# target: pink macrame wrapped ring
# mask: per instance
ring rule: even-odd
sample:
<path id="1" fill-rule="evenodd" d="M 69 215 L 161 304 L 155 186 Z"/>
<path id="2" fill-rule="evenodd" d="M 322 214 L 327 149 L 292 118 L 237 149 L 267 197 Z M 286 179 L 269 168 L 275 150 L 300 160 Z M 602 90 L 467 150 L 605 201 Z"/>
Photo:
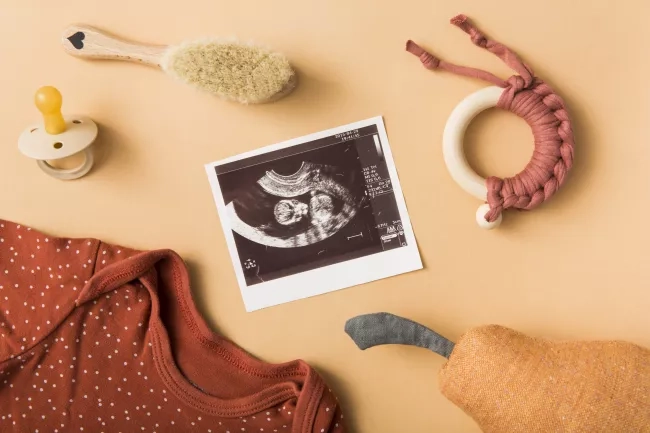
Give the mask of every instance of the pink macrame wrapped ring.
<path id="1" fill-rule="evenodd" d="M 448 124 L 458 125 L 461 130 L 445 131 L 445 140 L 452 140 L 452 136 L 461 139 L 467 123 L 481 110 L 494 106 L 507 110 L 523 118 L 531 127 L 534 137 L 534 150 L 532 158 L 521 172 L 512 177 L 502 179 L 494 176 L 482 179 L 470 169 L 460 149 L 459 154 L 447 153 L 444 158 L 454 177 L 464 189 L 487 202 L 477 213 L 479 224 L 485 228 L 492 228 L 500 222 L 502 212 L 507 209 L 531 210 L 552 197 L 564 182 L 573 163 L 574 139 L 571 123 L 563 99 L 533 73 L 532 69 L 521 60 L 511 49 L 500 43 L 489 39 L 472 24 L 465 15 L 459 15 L 450 22 L 469 34 L 473 43 L 495 54 L 517 73 L 505 80 L 483 70 L 455 65 L 439 59 L 409 40 L 405 49 L 417 56 L 426 68 L 446 70 L 456 74 L 484 80 L 496 86 L 481 90 L 463 101 L 451 115 Z M 452 170 L 454 163 L 459 168 Z"/>

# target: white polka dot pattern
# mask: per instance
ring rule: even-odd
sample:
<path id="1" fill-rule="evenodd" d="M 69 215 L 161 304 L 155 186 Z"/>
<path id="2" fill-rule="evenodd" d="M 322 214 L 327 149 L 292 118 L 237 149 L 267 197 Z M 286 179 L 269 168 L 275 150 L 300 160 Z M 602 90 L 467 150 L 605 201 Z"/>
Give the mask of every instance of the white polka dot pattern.
<path id="1" fill-rule="evenodd" d="M 189 307 L 180 296 L 176 305 L 170 294 L 158 297 L 158 291 L 176 284 L 177 272 L 157 264 L 150 269 L 140 269 L 151 260 L 149 254 L 110 245 L 91 239 L 64 239 L 52 237 L 11 222 L 0 220 L 0 432 L 129 432 L 186 432 L 229 433 L 271 432 L 304 433 L 344 433 L 343 416 L 335 398 L 309 368 L 307 375 L 318 391 L 306 391 L 311 381 L 291 389 L 304 387 L 298 394 L 273 394 L 271 386 L 277 387 L 291 380 L 253 371 L 253 362 L 229 342 L 223 348 L 203 347 L 206 343 L 197 344 L 189 356 L 183 356 L 185 332 L 195 332 L 196 325 L 164 328 L 156 310 L 176 325 L 176 315 L 184 314 Z M 194 354 L 213 357 L 208 366 L 225 362 L 232 373 L 190 365 Z M 181 368 L 175 377 L 164 350 L 167 332 Z M 143 276 L 111 286 L 123 274 L 138 271 Z M 175 383 L 185 376 L 191 379 L 191 393 Z M 232 404 L 246 398 L 246 404 Z M 213 403 L 218 398 L 229 403 Z M 294 380 L 303 380 L 296 374 Z"/>

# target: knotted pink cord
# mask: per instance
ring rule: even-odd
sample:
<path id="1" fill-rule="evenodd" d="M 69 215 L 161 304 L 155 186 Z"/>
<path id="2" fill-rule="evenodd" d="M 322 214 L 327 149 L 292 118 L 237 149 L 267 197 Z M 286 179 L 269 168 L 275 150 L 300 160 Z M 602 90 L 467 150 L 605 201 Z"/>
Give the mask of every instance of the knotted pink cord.
<path id="1" fill-rule="evenodd" d="M 530 210 L 547 200 L 555 193 L 564 182 L 573 162 L 574 140 L 571 123 L 563 100 L 546 84 L 534 75 L 533 70 L 519 58 L 517 54 L 503 44 L 490 40 L 484 35 L 463 15 L 452 18 L 451 23 L 468 33 L 473 43 L 495 54 L 517 73 L 505 81 L 483 70 L 452 64 L 439 59 L 409 40 L 406 46 L 407 51 L 419 57 L 422 64 L 429 69 L 442 69 L 456 74 L 483 80 L 504 88 L 504 91 L 498 102 L 497 107 L 508 110 L 523 118 L 531 127 L 534 138 L 534 151 L 531 160 L 521 172 L 510 178 L 489 177 L 486 182 L 487 190 L 487 200 L 490 209 L 484 218 L 491 223 L 506 209 L 511 208 Z"/>

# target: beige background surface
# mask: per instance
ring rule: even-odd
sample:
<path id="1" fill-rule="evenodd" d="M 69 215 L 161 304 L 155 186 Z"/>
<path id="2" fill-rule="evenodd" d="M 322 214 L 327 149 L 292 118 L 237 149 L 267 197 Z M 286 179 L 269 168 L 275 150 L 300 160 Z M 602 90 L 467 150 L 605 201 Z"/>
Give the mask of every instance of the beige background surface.
<path id="1" fill-rule="evenodd" d="M 650 3 L 638 0 L 545 1 L 541 6 L 510 0 L 484 2 L 427 0 L 385 1 L 257 1 L 186 0 L 182 1 L 2 0 L 0 7 L 0 86 L 0 217 L 27 224 L 56 235 L 96 237 L 137 248 L 174 248 L 190 262 L 198 303 L 214 327 L 262 359 L 275 362 L 301 357 L 319 369 L 342 399 L 353 432 L 476 432 L 473 422 L 437 392 L 437 373 L 444 360 L 420 349 L 387 346 L 366 352 L 358 351 L 343 332 L 344 320 L 357 314 L 385 310 L 419 320 L 453 339 L 475 324 L 500 323 L 534 335 L 562 339 L 623 339 L 650 346 L 650 231 L 648 227 L 650 192 L 650 92 L 648 51 Z M 410 215 L 426 268 L 421 271 L 253 313 L 245 313 L 202 164 L 258 147 L 376 115 L 384 116 Z M 410 37 L 447 59 L 508 76 L 508 70 L 497 59 L 472 45 L 463 33 L 447 23 L 456 13 L 467 13 L 486 33 L 510 45 L 567 99 L 575 125 L 577 161 L 568 183 L 552 201 L 531 213 L 507 213 L 502 229 L 490 232 L 479 231 L 473 219 L 478 203 L 452 182 L 441 159 L 441 133 L 449 112 L 465 96 L 485 84 L 424 69 L 402 47 Z M 233 35 L 262 42 L 286 53 L 298 68 L 302 84 L 292 96 L 273 105 L 245 107 L 216 100 L 174 81 L 161 72 L 138 65 L 114 62 L 87 62 L 65 55 L 59 44 L 60 31 L 71 22 L 83 22 L 146 42 L 165 43 L 206 35 Z M 100 123 L 100 163 L 86 179 L 64 183 L 48 177 L 17 151 L 17 137 L 25 126 L 39 117 L 31 101 L 35 89 L 49 83 L 63 91 L 65 112 L 86 114 Z M 522 168 L 532 152 L 531 132 L 521 119 L 493 110 L 480 116 L 471 126 L 465 148 L 480 174 L 510 175 Z"/>

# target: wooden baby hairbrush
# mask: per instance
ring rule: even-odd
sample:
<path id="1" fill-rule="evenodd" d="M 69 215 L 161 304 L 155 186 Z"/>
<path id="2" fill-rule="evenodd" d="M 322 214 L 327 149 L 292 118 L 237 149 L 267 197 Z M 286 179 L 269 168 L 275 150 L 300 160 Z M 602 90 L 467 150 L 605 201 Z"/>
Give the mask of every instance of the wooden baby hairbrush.
<path id="1" fill-rule="evenodd" d="M 66 52 L 74 56 L 91 59 L 112 59 L 129 61 L 157 67 L 186 83 L 225 99 L 245 104 L 262 103 L 275 101 L 289 94 L 296 87 L 297 77 L 287 58 L 280 54 L 261 47 L 232 40 L 209 38 L 169 46 L 140 44 L 122 39 L 89 26 L 81 25 L 73 25 L 64 30 L 62 42 Z"/>

